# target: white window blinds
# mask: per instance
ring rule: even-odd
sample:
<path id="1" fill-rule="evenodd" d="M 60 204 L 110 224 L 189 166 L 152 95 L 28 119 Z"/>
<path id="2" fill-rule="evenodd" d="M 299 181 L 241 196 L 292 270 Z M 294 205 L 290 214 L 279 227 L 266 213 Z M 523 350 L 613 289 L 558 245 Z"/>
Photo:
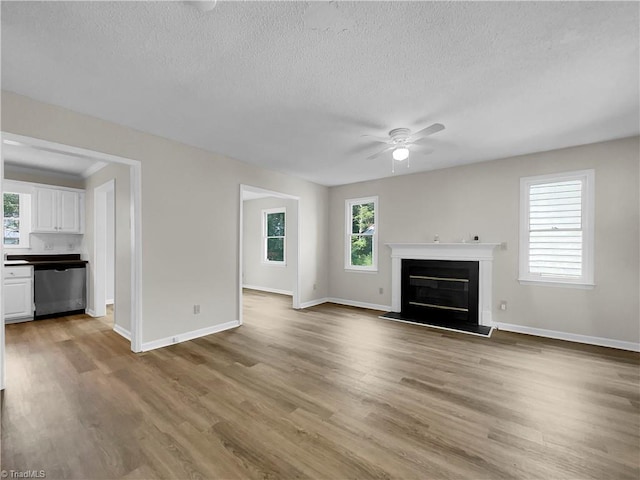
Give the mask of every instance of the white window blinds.
<path id="1" fill-rule="evenodd" d="M 520 266 L 520 281 L 525 283 L 564 284 L 582 285 L 588 288 L 593 287 L 594 177 L 594 170 L 583 170 L 549 175 L 521 178 Z"/>
<path id="2" fill-rule="evenodd" d="M 545 276 L 559 276 L 582 277 L 583 237 L 582 223 L 583 203 L 583 182 L 579 180 L 531 185 L 529 191 L 529 203 L 530 207 L 529 224 L 529 273 Z"/>

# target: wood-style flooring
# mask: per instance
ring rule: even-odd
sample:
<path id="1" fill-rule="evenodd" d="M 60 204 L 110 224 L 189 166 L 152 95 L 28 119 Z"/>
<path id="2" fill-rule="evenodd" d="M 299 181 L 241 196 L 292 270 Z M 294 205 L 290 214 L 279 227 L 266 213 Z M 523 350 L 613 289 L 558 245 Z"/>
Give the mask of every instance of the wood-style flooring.
<path id="1" fill-rule="evenodd" d="M 78 316 L 6 326 L 7 386 L 2 398 L 1 468 L 8 471 L 45 471 L 47 479 L 141 478 L 220 479 L 288 478 L 511 479 L 638 479 L 640 475 L 640 363 L 638 354 L 501 332 L 488 339 L 377 319 L 378 312 L 326 304 L 303 311 L 292 311 L 290 297 L 245 290 L 245 322 L 243 327 L 139 355 L 130 352 L 128 342 L 111 330 L 110 320 Z"/>

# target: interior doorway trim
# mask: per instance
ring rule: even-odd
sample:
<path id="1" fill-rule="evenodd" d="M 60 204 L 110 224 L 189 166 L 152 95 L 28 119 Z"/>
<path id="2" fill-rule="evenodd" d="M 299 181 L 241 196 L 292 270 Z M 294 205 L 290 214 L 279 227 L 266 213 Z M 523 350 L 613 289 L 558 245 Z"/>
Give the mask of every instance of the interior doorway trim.
<path id="1" fill-rule="evenodd" d="M 141 190 L 141 175 L 142 167 L 140 161 L 132 159 L 72 146 L 7 132 L 0 132 L 3 142 L 8 141 L 38 149 L 62 153 L 69 155 L 112 163 L 124 164 L 130 166 L 130 183 L 131 187 L 130 196 L 130 211 L 132 227 L 131 232 L 131 326 L 131 350 L 135 352 L 141 352 L 143 327 L 142 316 L 142 265 Z M 5 387 L 5 367 L 4 306 L 2 300 L 3 289 L 2 282 L 0 282 L 0 318 L 2 322 L 0 338 L 0 390 Z M 4 180 L 4 157 L 2 157 L 0 172 Z M 4 262 L 0 262 L 0 274 L 4 273 Z M 0 182 L 0 195 L 2 192 L 2 182 Z"/>
<path id="2" fill-rule="evenodd" d="M 115 193 L 115 179 L 112 179 L 102 184 L 94 189 L 94 233 L 93 298 L 93 311 L 89 313 L 96 317 L 102 317 L 106 315 L 106 306 L 107 300 L 106 296 L 107 270 L 107 235 L 109 235 L 107 212 L 108 208 L 107 203 L 107 196 L 110 191 Z"/>
<path id="3" fill-rule="evenodd" d="M 300 240 L 301 236 L 300 213 L 300 197 L 293 195 L 244 184 L 241 183 L 239 193 L 239 257 L 238 268 L 238 315 L 239 323 L 243 324 L 243 258 L 244 230 L 243 226 L 244 208 L 244 199 L 245 193 L 255 193 L 267 196 L 295 200 L 297 203 L 297 211 L 296 215 L 297 227 L 297 236 L 295 258 L 296 258 L 294 276 L 295 277 L 292 294 L 292 308 L 296 309 L 300 309 L 300 301 L 299 297 L 300 287 Z"/>

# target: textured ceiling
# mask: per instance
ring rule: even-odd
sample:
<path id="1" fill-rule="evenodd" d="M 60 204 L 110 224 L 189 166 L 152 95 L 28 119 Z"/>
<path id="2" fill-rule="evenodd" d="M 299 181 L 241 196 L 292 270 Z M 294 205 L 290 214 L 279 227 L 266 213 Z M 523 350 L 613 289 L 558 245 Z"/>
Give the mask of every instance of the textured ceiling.
<path id="1" fill-rule="evenodd" d="M 396 168 L 396 175 L 629 136 L 639 134 L 639 3 L 538 2 L 219 2 L 214 10 L 204 13 L 182 2 L 2 2 L 2 85 L 4 89 L 326 185 L 334 185 L 391 176 L 390 157 L 365 160 L 381 146 L 367 143 L 362 134 L 385 135 L 391 128 L 406 127 L 416 130 L 437 121 L 447 126 L 427 143 L 436 151 L 427 157 L 412 155 L 410 171 Z"/>

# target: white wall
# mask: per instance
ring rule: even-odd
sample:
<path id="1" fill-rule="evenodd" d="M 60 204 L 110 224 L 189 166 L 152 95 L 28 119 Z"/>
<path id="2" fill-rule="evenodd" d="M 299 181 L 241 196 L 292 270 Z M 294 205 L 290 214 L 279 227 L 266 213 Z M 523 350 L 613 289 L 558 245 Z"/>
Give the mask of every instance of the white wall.
<path id="1" fill-rule="evenodd" d="M 148 134 L 11 93 L 2 91 L 2 131 L 10 132 L 142 161 L 142 283 L 143 343 L 217 325 L 238 319 L 239 286 L 239 184 L 246 184 L 274 191 L 286 192 L 299 198 L 301 225 L 300 300 L 302 304 L 327 296 L 328 260 L 327 233 L 328 211 L 328 188 L 286 175 L 265 170 L 219 155 L 164 138 Z M 188 228 L 187 241 L 180 242 L 179 228 Z M 116 267 L 116 287 L 125 276 L 120 268 Z M 201 314 L 193 315 L 193 304 L 201 304 Z M 116 290 L 116 309 L 123 300 Z M 172 227 L 178 221 L 181 227 Z"/>
<path id="2" fill-rule="evenodd" d="M 79 177 L 51 172 L 38 171 L 35 169 L 16 167 L 12 165 L 5 165 L 4 178 L 12 180 L 35 183 L 72 188 L 83 189 L 85 182 L 83 178 Z"/>
<path id="3" fill-rule="evenodd" d="M 107 208 L 107 231 L 106 254 L 106 295 L 107 303 L 109 304 L 113 303 L 115 296 L 115 256 L 116 252 L 115 237 L 115 192 L 111 190 L 106 194 Z"/>
<path id="4" fill-rule="evenodd" d="M 250 287 L 258 287 L 292 294 L 294 287 L 297 256 L 297 200 L 269 197 L 265 198 L 244 201 L 243 220 L 243 284 Z M 286 234 L 286 265 L 269 265 L 262 261 L 263 244 L 262 237 L 262 209 L 286 207 L 286 218 L 285 222 Z"/>
<path id="5" fill-rule="evenodd" d="M 639 138 L 630 138 L 482 163 L 331 188 L 330 193 L 330 296 L 355 301 L 386 305 L 391 304 L 391 258 L 386 242 L 432 242 L 435 234 L 439 234 L 441 242 L 454 242 L 475 234 L 484 242 L 507 242 L 508 250 L 495 252 L 493 318 L 498 322 L 636 343 L 640 342 L 639 297 L 639 228 Z M 519 177 L 591 168 L 595 169 L 595 277 L 596 287 L 592 290 L 523 285 L 518 283 Z M 379 218 L 377 222 L 380 244 L 378 274 L 352 273 L 344 271 L 344 199 L 379 195 Z M 496 307 L 502 299 L 508 302 L 508 311 L 501 311 Z M 381 286 L 385 294 L 378 293 Z"/>
<path id="6" fill-rule="evenodd" d="M 77 234 L 32 233 L 30 236 L 30 246 L 28 249 L 14 248 L 5 248 L 5 253 L 10 255 L 13 254 L 81 254 L 83 251 L 83 235 Z"/>
<path id="7" fill-rule="evenodd" d="M 114 271 L 115 286 L 112 297 L 115 301 L 114 306 L 115 324 L 127 331 L 131 332 L 131 226 L 130 177 L 130 167 L 118 164 L 110 164 L 92 175 L 86 179 L 85 207 L 85 243 L 86 257 L 89 261 L 88 270 L 89 283 L 88 288 L 88 310 L 95 310 L 94 299 L 95 256 L 94 247 L 95 240 L 94 233 L 94 211 L 95 189 L 110 180 L 114 180 L 114 192 L 113 196 L 115 211 L 113 230 L 114 234 L 113 245 L 113 253 L 114 257 L 110 260 L 107 253 L 107 268 L 110 261 Z"/>

